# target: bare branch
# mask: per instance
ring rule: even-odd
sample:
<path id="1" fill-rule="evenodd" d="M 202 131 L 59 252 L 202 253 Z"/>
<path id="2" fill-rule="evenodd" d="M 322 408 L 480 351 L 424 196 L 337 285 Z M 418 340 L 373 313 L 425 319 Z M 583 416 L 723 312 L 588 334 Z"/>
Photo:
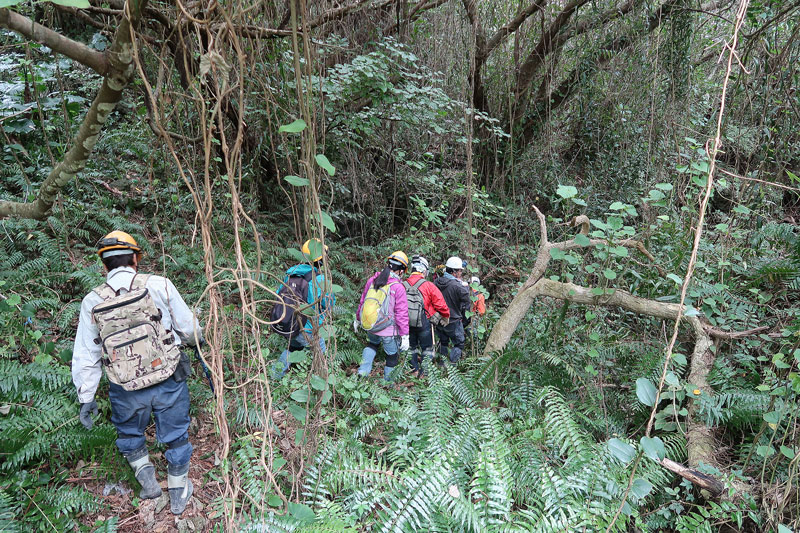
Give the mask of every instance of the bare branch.
<path id="1" fill-rule="evenodd" d="M 92 69 L 102 76 L 107 75 L 109 68 L 109 63 L 106 55 L 79 42 L 68 38 L 17 13 L 6 8 L 0 8 L 0 26 L 18 33 L 24 37 L 44 45 Z"/>

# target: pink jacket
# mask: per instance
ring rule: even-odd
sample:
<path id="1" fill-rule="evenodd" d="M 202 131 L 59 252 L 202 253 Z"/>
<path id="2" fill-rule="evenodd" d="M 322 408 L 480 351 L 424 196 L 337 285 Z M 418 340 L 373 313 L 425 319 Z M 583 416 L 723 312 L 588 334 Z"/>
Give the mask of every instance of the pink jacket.
<path id="1" fill-rule="evenodd" d="M 394 321 L 396 324 L 373 334 L 379 336 L 403 336 L 409 334 L 409 329 L 408 306 L 406 292 L 401 280 L 391 274 L 386 286 L 389 286 L 389 297 L 393 299 Z M 367 282 L 364 287 L 356 315 L 356 318 L 360 320 L 360 314 L 367 294 L 375 279 L 379 276 L 380 272 L 376 272 Z"/>

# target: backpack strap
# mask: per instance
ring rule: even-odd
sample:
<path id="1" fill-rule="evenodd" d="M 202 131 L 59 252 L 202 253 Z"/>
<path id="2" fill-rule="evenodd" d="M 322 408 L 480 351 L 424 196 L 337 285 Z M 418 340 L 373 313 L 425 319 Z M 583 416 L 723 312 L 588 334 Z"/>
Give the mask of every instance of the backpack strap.
<path id="1" fill-rule="evenodd" d="M 411 289 L 411 286 L 406 279 L 402 283 L 406 290 L 407 291 Z"/>
<path id="2" fill-rule="evenodd" d="M 129 288 L 129 292 L 135 289 L 141 289 L 145 288 L 148 281 L 151 276 L 152 275 L 146 274 L 139 275 L 138 273 L 134 275 Z"/>
<path id="3" fill-rule="evenodd" d="M 92 291 L 100 297 L 104 301 L 114 297 L 118 294 L 116 292 L 108 283 L 104 283 L 104 284 L 97 287 Z"/>
<path id="4" fill-rule="evenodd" d="M 425 278 L 421 278 L 420 280 L 413 285 L 413 289 L 414 288 L 418 290 L 425 282 L 426 281 Z"/>

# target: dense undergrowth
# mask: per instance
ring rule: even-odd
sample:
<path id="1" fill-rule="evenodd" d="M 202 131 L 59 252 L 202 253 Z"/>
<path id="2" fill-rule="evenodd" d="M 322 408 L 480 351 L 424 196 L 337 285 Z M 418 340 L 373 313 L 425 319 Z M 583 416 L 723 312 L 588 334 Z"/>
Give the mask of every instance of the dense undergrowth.
<path id="1" fill-rule="evenodd" d="M 79 482 L 87 477 L 136 484 L 115 448 L 105 382 L 98 393 L 102 415 L 91 432 L 81 428 L 69 367 L 80 299 L 104 278 L 93 244 L 111 229 L 128 231 L 145 247 L 144 269 L 169 276 L 205 321 L 210 317 L 208 265 L 221 297 L 212 352 L 227 389 L 212 396 L 198 367 L 190 384 L 193 414 L 213 425 L 230 453 L 201 477 L 236 489 L 219 493 L 208 510 L 209 529 L 256 531 L 791 531 L 800 528 L 800 409 L 800 302 L 800 234 L 795 223 L 796 189 L 780 189 L 737 176 L 765 178 L 791 167 L 798 140 L 784 128 L 791 113 L 783 95 L 736 80 L 733 98 L 741 104 L 723 132 L 727 150 L 719 164 L 734 175 L 718 176 L 687 301 L 689 311 L 725 333 L 764 328 L 745 336 L 716 340 L 708 392 L 689 382 L 693 338 L 682 328 L 656 411 L 652 439 L 643 440 L 650 413 L 648 392 L 661 378 L 671 323 L 612 308 L 586 307 L 557 300 L 537 299 L 504 351 L 486 358 L 482 352 L 488 333 L 527 277 L 541 242 L 532 204 L 546 212 L 551 242 L 573 237 L 572 218 L 585 213 L 590 219 L 590 236 L 605 244 L 553 254 L 546 277 L 590 287 L 599 299 L 617 289 L 660 302 L 676 303 L 691 253 L 700 196 L 710 166 L 703 139 L 714 125 L 719 80 L 699 61 L 690 77 L 684 16 L 651 47 L 667 56 L 665 73 L 646 56 L 632 54 L 620 69 L 587 73 L 573 104 L 552 117 L 538 144 L 516 149 L 500 118 L 477 112 L 476 153 L 492 151 L 502 177 L 468 179 L 463 157 L 474 132 L 465 133 L 465 89 L 450 78 L 466 68 L 459 54 L 430 54 L 423 44 L 435 33 L 421 21 L 415 47 L 392 38 L 373 40 L 314 80 L 310 107 L 325 111 L 314 124 L 273 131 L 297 123 L 293 56 L 288 43 L 262 50 L 247 90 L 270 97 L 242 103 L 254 139 L 232 190 L 216 136 L 202 149 L 189 143 L 174 154 L 143 120 L 150 113 L 138 91 L 118 107 L 84 173 L 68 183 L 52 213 L 43 221 L 0 219 L 0 531 L 116 530 L 118 518 L 95 521 L 105 504 Z M 396 368 L 393 385 L 354 377 L 364 339 L 350 328 L 363 282 L 395 248 L 426 255 L 436 265 L 452 254 L 464 255 L 490 295 L 489 308 L 458 367 L 431 365 L 424 381 L 410 376 L 406 360 Z M 62 152 L 96 86 L 78 66 L 3 33 L 8 48 L 0 52 L 4 144 L 0 150 L 0 199 L 30 199 Z M 330 250 L 328 265 L 337 295 L 326 355 L 295 352 L 292 372 L 276 381 L 269 372 L 285 343 L 256 320 L 269 314 L 269 291 L 224 281 L 252 279 L 272 288 L 295 259 L 298 244 L 324 227 Z M 726 483 L 722 498 L 711 499 L 658 464 L 662 457 L 685 463 L 689 418 L 714 430 L 716 447 L 698 469 Z M 319 142 L 321 215 L 306 212 L 298 153 L 311 142 Z M 178 97 L 166 126 L 195 128 L 202 114 Z M 102 48 L 104 35 L 72 27 L 72 34 Z M 492 64 L 485 83 L 505 86 L 503 65 Z M 752 20 L 769 20 L 780 6 L 756 6 Z M 652 256 L 615 244 L 625 239 L 638 239 Z M 790 87 L 796 74 L 784 65 L 775 75 Z M 348 41 L 329 36 L 321 48 L 344 49 Z M 192 177 L 194 197 L 178 173 L 194 166 Z M 203 155 L 209 185 L 199 184 Z M 456 64 L 443 74 L 428 65 Z M 210 229 L 210 251 L 203 248 L 204 230 Z M 278 167 L 294 181 L 272 176 Z M 144 50 L 146 69 L 157 64 Z"/>

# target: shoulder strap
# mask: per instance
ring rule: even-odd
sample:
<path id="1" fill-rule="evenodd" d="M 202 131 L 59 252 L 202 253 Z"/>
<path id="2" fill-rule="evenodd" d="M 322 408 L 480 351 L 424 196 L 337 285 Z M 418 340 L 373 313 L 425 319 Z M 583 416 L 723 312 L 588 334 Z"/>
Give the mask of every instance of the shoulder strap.
<path id="1" fill-rule="evenodd" d="M 117 295 L 115 290 L 107 283 L 105 283 L 95 288 L 92 291 L 100 297 L 104 301 L 112 298 Z"/>
<path id="2" fill-rule="evenodd" d="M 409 290 L 411 287 L 407 280 L 403 280 L 402 285 L 407 289 L 405 290 Z"/>
<path id="3" fill-rule="evenodd" d="M 414 287 L 414 288 L 419 290 L 419 289 L 423 283 L 424 284 L 426 280 L 424 279 L 426 278 L 422 278 L 412 286 Z"/>
<path id="4" fill-rule="evenodd" d="M 146 283 L 149 281 L 150 275 L 146 274 L 140 275 L 137 273 L 132 279 L 129 291 L 136 289 L 141 289 L 146 287 Z"/>

